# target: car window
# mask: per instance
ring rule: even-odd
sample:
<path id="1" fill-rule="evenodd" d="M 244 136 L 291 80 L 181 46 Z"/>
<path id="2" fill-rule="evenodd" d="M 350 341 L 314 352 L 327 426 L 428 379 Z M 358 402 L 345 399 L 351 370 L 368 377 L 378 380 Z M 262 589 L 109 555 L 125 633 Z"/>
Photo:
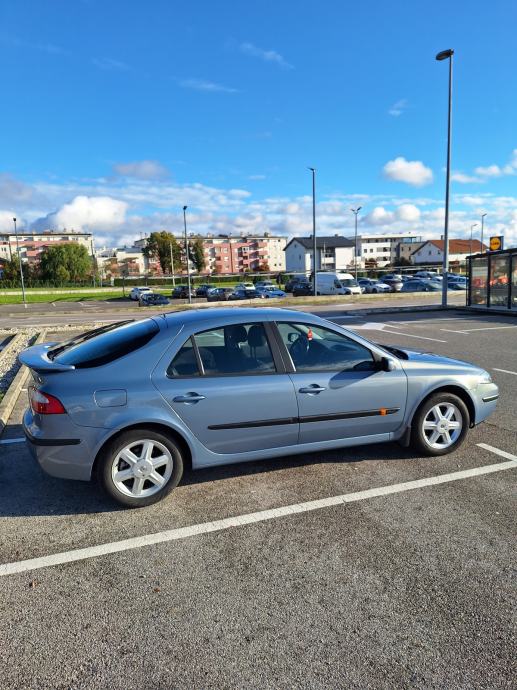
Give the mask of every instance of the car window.
<path id="1" fill-rule="evenodd" d="M 62 364 L 73 365 L 77 368 L 85 368 L 94 367 L 109 363 L 130 353 L 146 345 L 159 331 L 159 327 L 153 319 L 120 324 L 111 328 L 105 327 L 84 334 L 75 339 L 59 345 L 48 351 L 48 357 Z"/>
<path id="2" fill-rule="evenodd" d="M 322 327 L 307 324 L 289 323 L 277 323 L 280 334 L 297 372 L 312 371 L 366 371 L 376 369 L 372 353 L 369 349 L 344 335 Z"/>
<path id="3" fill-rule="evenodd" d="M 200 374 L 196 353 L 194 347 L 193 339 L 190 337 L 181 348 L 167 368 L 167 376 L 171 377 L 186 376 L 199 376 Z"/>
<path id="4" fill-rule="evenodd" d="M 221 328 L 209 330 L 199 333 L 194 336 L 203 365 L 205 375 L 259 374 L 264 373 L 275 373 L 276 369 L 263 324 L 233 324 Z"/>

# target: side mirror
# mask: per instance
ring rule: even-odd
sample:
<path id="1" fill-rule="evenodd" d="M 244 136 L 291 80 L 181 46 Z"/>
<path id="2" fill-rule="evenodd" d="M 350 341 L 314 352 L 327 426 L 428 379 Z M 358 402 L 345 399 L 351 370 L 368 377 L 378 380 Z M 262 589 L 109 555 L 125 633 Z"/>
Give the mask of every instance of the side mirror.
<path id="1" fill-rule="evenodd" d="M 380 364 L 380 368 L 382 371 L 389 372 L 395 370 L 395 364 L 393 360 L 387 357 L 382 357 L 379 364 Z"/>

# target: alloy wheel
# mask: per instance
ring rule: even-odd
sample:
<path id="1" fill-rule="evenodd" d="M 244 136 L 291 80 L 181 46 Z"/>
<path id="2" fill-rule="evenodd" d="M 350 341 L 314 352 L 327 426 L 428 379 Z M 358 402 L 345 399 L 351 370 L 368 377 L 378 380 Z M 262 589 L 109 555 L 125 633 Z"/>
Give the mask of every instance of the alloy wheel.
<path id="1" fill-rule="evenodd" d="M 173 458 L 166 446 L 155 440 L 143 439 L 132 442 L 119 451 L 112 462 L 111 473 L 113 484 L 120 493 L 133 498 L 146 498 L 157 493 L 168 483 L 173 471 Z"/>
<path id="2" fill-rule="evenodd" d="M 423 436 L 428 445 L 432 448 L 438 450 L 442 450 L 448 448 L 454 444 L 460 436 L 463 426 L 463 420 L 461 412 L 453 403 L 447 402 L 436 404 L 429 410 L 424 418 L 422 425 Z"/>

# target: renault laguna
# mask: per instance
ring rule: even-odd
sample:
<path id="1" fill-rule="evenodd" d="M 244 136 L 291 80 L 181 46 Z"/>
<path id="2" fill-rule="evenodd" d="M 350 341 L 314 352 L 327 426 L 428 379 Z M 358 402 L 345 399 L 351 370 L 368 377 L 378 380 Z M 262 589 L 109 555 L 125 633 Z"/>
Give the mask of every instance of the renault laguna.
<path id="1" fill-rule="evenodd" d="M 22 424 L 32 454 L 47 473 L 60 478 L 97 481 L 112 498 L 126 507 L 146 506 L 163 499 L 180 481 L 185 467 L 198 468 L 367 444 L 397 441 L 421 455 L 439 456 L 454 451 L 464 440 L 469 428 L 485 420 L 495 409 L 499 391 L 487 372 L 471 364 L 431 354 L 379 345 L 315 315 L 283 309 L 218 308 L 160 315 L 138 321 L 125 321 L 92 330 L 66 342 L 35 345 L 21 352 L 20 361 L 30 368 L 29 405 Z"/>

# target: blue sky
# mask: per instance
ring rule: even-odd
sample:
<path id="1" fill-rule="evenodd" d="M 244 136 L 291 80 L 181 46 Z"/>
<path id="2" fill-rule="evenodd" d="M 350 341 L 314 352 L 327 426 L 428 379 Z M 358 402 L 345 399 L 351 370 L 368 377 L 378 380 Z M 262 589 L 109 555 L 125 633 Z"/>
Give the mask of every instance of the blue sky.
<path id="1" fill-rule="evenodd" d="M 310 178 L 306 165 L 318 169 L 318 225 L 321 232 L 351 232 L 350 204 L 363 204 L 362 230 L 376 233 L 409 230 L 435 237 L 442 232 L 446 120 L 447 64 L 434 61 L 436 51 L 455 48 L 452 232 L 464 237 L 485 210 L 489 228 L 517 241 L 517 52 L 514 46 L 517 6 L 510 2 L 356 2 L 320 1 L 192 2 L 67 0 L 3 0 L 0 10 L 0 50 L 4 99 L 0 132 L 0 231 L 6 229 L 14 212 L 24 225 L 89 228 L 107 243 L 118 244 L 158 228 L 180 229 L 180 205 L 189 204 L 191 228 L 200 232 L 259 231 L 304 234 L 310 229 Z"/>

